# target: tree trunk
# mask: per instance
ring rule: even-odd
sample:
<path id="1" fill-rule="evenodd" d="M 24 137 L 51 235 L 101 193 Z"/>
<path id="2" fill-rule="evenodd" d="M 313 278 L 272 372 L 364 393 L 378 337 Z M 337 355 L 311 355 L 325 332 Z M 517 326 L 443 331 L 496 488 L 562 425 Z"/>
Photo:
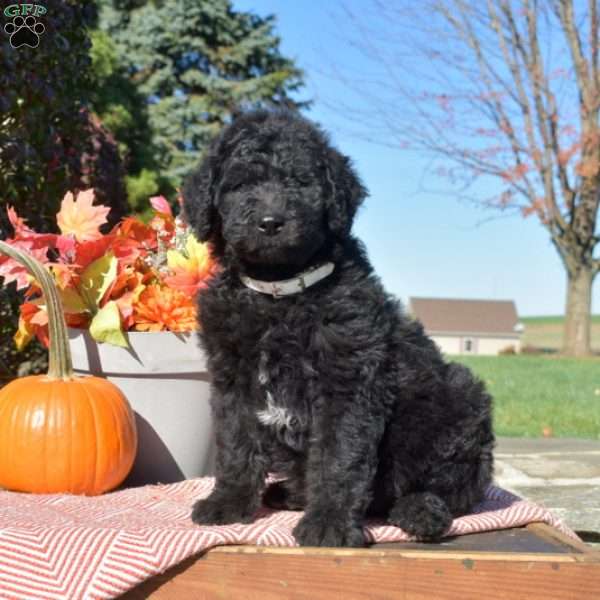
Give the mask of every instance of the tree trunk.
<path id="1" fill-rule="evenodd" d="M 567 269 L 568 282 L 563 350 L 566 355 L 575 357 L 586 356 L 591 353 L 590 338 L 591 316 L 591 296 L 593 279 L 595 274 L 591 265 L 581 264 L 573 269 Z"/>

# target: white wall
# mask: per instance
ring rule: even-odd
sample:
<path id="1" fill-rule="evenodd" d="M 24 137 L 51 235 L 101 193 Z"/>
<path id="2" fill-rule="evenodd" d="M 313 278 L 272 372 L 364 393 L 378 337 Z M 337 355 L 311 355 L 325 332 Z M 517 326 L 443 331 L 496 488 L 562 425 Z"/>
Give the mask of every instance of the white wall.
<path id="1" fill-rule="evenodd" d="M 439 347 L 444 354 L 454 355 L 459 354 L 469 354 L 464 350 L 465 346 L 464 343 L 466 338 L 470 339 L 473 341 L 471 354 L 488 355 L 495 355 L 509 346 L 514 346 L 516 351 L 520 353 L 521 345 L 519 337 L 512 338 L 506 337 L 463 336 L 437 335 L 432 335 L 431 338 Z"/>
<path id="2" fill-rule="evenodd" d="M 479 338 L 478 342 L 478 354 L 489 355 L 498 354 L 500 351 L 505 349 L 509 346 L 514 346 L 517 353 L 520 352 L 520 338 L 489 338 L 485 338 Z"/>
<path id="3" fill-rule="evenodd" d="M 461 344 L 460 346 L 461 339 L 460 337 L 442 336 L 430 336 L 433 341 L 437 344 L 440 349 L 442 353 L 452 355 L 461 353 Z"/>

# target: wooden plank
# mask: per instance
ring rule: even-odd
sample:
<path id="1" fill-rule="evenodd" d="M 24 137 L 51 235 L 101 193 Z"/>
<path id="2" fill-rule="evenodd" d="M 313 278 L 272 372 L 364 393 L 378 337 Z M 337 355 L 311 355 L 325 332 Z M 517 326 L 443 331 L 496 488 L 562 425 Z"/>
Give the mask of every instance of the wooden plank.
<path id="1" fill-rule="evenodd" d="M 549 536 L 543 537 L 524 527 L 503 530 L 486 532 L 474 534 L 457 536 L 452 538 L 447 538 L 438 543 L 401 542 L 377 544 L 378 549 L 389 549 L 393 548 L 404 549 L 434 550 L 439 552 L 456 551 L 482 551 L 534 553 L 546 552 L 570 553 L 576 551 L 571 545 Z"/>
<path id="2" fill-rule="evenodd" d="M 572 553 L 561 553 L 543 552 L 531 553 L 509 552 L 499 552 L 492 549 L 485 551 L 477 551 L 457 550 L 440 552 L 436 550 L 418 550 L 398 548 L 388 549 L 381 549 L 380 545 L 362 549 L 336 548 L 278 548 L 254 546 L 232 546 L 220 546 L 211 550 L 210 554 L 218 554 L 241 555 L 239 554 L 277 556 L 283 559 L 299 557 L 329 558 L 333 556 L 340 558 L 373 559 L 398 558 L 414 559 L 421 558 L 436 560 L 452 559 L 457 560 L 464 560 L 475 556 L 481 561 L 504 561 L 559 562 L 575 563 L 576 559 Z"/>
<path id="3" fill-rule="evenodd" d="M 237 553 L 210 552 L 194 562 L 183 566 L 178 575 L 155 578 L 149 585 L 144 583 L 125 597 L 129 600 L 149 597 L 155 600 L 177 600 L 181 598 L 216 599 L 279 600 L 286 597 L 295 600 L 363 599 L 368 600 L 399 598 L 417 600 L 434 598 L 442 600 L 498 600 L 509 598 L 516 600 L 558 600 L 569 598 L 590 598 L 590 590 L 600 590 L 600 563 L 584 563 L 557 561 L 506 561 L 501 559 L 483 560 L 475 553 L 469 558 L 457 559 L 443 557 L 433 558 L 386 556 L 371 557 L 304 554 L 295 556 L 270 553 Z"/>
<path id="4" fill-rule="evenodd" d="M 600 556 L 600 552 L 581 541 L 571 538 L 545 523 L 533 523 L 525 527 L 534 534 L 537 538 L 560 544 L 576 553 L 582 553 L 586 555 L 592 555 L 596 557 Z"/>
<path id="5" fill-rule="evenodd" d="M 468 600 L 472 599 L 559 600 L 570 598 L 591 598 L 590 590 L 600 590 L 600 554 L 546 526 L 536 527 L 521 530 L 536 538 L 543 539 L 553 551 L 537 552 L 499 552 L 492 546 L 488 551 L 473 551 L 454 549 L 449 551 L 410 549 L 405 547 L 385 548 L 379 545 L 367 549 L 279 548 L 248 546 L 226 546 L 215 548 L 199 557 L 195 557 L 139 586 L 124 596 L 128 600 L 148 598 L 155 600 L 173 600 L 187 597 L 204 600 L 238 598 L 262 600 L 290 599 L 307 600 L 385 599 L 398 598 L 413 600 L 432 598 L 443 600 Z"/>

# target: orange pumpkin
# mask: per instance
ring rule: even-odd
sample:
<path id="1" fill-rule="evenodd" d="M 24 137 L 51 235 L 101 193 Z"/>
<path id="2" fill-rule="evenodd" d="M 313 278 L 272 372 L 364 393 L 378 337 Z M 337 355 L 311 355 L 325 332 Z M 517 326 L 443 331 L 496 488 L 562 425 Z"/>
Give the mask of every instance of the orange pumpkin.
<path id="1" fill-rule="evenodd" d="M 17 491 L 44 493 L 100 494 L 116 487 L 123 481 L 131 469 L 137 449 L 137 436 L 133 412 L 123 393 L 112 382 L 96 377 L 75 377 L 72 368 L 70 348 L 62 306 L 52 277 L 42 264 L 24 252 L 0 241 L 0 251 L 24 265 L 41 286 L 47 304 L 49 335 L 49 367 L 47 375 L 29 376 L 12 381 L 0 390 L 0 486 Z"/>

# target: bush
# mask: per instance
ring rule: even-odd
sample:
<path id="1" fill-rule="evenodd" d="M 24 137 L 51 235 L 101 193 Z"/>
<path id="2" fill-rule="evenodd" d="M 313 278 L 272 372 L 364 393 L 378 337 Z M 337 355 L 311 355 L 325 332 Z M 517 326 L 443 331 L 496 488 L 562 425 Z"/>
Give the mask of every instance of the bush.
<path id="1" fill-rule="evenodd" d="M 99 126 L 87 109 L 88 94 L 91 87 L 88 26 L 93 24 L 96 18 L 95 3 L 81 3 L 74 0 L 66 0 L 48 9 L 42 20 L 46 29 L 37 48 L 25 46 L 15 49 L 11 47 L 8 36 L 0 36 L 0 136 L 0 188 L 3 202 L 14 206 L 22 217 L 27 218 L 36 231 L 49 229 L 64 193 L 92 186 L 105 189 L 111 206 L 115 207 L 115 213 L 126 209 L 124 183 L 117 181 L 121 176 L 115 142 Z M 7 225 L 5 211 L 0 210 L 0 226 Z"/>
<path id="2" fill-rule="evenodd" d="M 147 204 L 148 198 L 158 194 L 159 188 L 158 173 L 144 168 L 138 175 L 126 177 L 127 195 L 129 206 L 136 212 L 141 212 L 146 208 L 144 204 Z"/>
<path id="3" fill-rule="evenodd" d="M 51 4 L 43 18 L 45 29 L 37 48 L 23 47 L 12 49 L 8 35 L 0 35 L 0 186 L 2 203 L 0 207 L 0 239 L 12 235 L 5 208 L 9 204 L 39 232 L 53 229 L 60 202 L 67 190 L 75 191 L 89 187 L 97 187 L 99 199 L 114 208 L 110 217 L 117 219 L 128 210 L 119 156 L 115 141 L 87 109 L 88 93 L 91 88 L 88 26 L 93 25 L 96 19 L 95 3 L 84 3 L 73 0 Z M 29 372 L 44 370 L 46 351 L 38 344 L 33 344 L 20 354 L 16 351 L 12 339 L 17 326 L 20 296 L 12 286 L 0 287 L 0 377 L 5 379 Z"/>

